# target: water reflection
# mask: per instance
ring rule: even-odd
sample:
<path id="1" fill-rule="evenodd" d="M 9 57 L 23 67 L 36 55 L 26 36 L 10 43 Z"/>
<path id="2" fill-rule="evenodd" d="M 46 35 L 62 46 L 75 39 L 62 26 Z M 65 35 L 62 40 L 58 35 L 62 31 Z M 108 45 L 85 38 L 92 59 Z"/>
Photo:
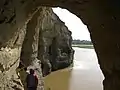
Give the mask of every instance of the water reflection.
<path id="1" fill-rule="evenodd" d="M 101 72 L 98 64 L 96 55 L 94 50 L 90 49 L 86 49 L 74 48 L 75 50 L 74 66 L 73 68 L 69 68 L 57 71 L 52 73 L 46 77 L 45 78 L 45 90 L 102 90 L 102 84 L 103 76 Z"/>

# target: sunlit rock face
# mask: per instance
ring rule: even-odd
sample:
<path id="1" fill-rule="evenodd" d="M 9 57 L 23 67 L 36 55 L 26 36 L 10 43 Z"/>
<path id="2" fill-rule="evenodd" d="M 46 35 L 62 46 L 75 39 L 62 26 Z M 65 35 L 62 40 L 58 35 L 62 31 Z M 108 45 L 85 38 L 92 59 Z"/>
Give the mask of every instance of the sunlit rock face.
<path id="1" fill-rule="evenodd" d="M 8 43 L 6 47 L 1 47 L 0 54 L 0 78 L 1 76 L 0 81 L 0 90 L 22 90 L 23 88 L 23 86 L 20 79 L 19 80 L 19 76 L 17 72 L 16 71 L 17 67 L 18 67 L 20 59 L 20 55 L 23 41 L 24 40 L 26 25 L 22 26 L 24 27 L 19 28 L 19 31 L 14 34 L 12 38 L 10 38 L 10 40 L 6 43 Z"/>
<path id="2" fill-rule="evenodd" d="M 47 12 L 47 13 L 44 14 L 45 17 L 43 18 L 42 23 L 40 34 L 39 43 L 39 48 L 38 55 L 39 53 L 38 57 L 42 62 L 43 74 L 45 75 L 51 71 L 52 70 L 56 70 L 62 68 L 64 68 L 70 65 L 71 63 L 72 65 L 73 60 L 73 56 L 74 52 L 71 46 L 72 46 L 71 43 L 72 45 L 72 40 L 71 33 L 65 25 L 64 22 L 63 22 L 59 19 L 57 15 L 56 15 L 52 12 L 51 8 L 46 8 Z"/>

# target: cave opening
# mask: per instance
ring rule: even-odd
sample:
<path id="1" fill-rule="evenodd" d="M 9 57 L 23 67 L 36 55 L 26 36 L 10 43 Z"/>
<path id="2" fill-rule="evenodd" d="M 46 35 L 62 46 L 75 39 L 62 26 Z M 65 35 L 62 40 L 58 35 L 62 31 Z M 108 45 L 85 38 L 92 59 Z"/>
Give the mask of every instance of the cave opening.
<path id="1" fill-rule="evenodd" d="M 103 90 L 103 87 L 102 82 L 104 77 L 101 70 L 100 69 L 98 62 L 97 56 L 92 43 L 89 32 L 87 26 L 83 24 L 81 20 L 76 16 L 68 11 L 69 10 L 64 9 L 57 7 L 59 8 L 53 8 L 54 13 L 61 19 L 72 33 L 72 39 L 73 39 L 71 43 L 73 48 L 75 52 L 74 55 L 74 60 L 70 63 L 73 64 L 69 67 L 68 68 L 70 69 L 64 69 L 60 71 L 53 72 L 53 74 L 45 78 L 45 90 L 46 90 L 49 88 L 51 88 L 53 90 L 89 90 L 89 89 L 94 90 Z M 69 53 L 69 49 L 66 49 L 69 47 L 64 47 L 62 51 L 61 49 L 61 54 L 62 52 L 66 53 Z M 52 44 L 50 47 L 50 52 L 52 48 Z M 53 79 L 54 77 L 54 82 L 52 81 Z M 54 83 L 58 83 L 57 85 Z M 51 55 L 51 52 L 50 53 Z"/>
<path id="2" fill-rule="evenodd" d="M 120 34 L 119 27 L 119 18 L 120 14 L 119 9 L 119 4 L 118 0 L 111 1 L 105 0 L 53 0 L 26 0 L 28 1 L 21 0 L 24 2 L 22 2 L 18 0 L 17 1 L 13 0 L 2 0 L 0 6 L 1 6 L 0 23 L 1 32 L 0 35 L 0 44 L 1 49 L 0 51 L 1 59 L 0 61 L 2 70 L 0 72 L 1 77 L 2 77 L 0 87 L 2 89 L 12 89 L 13 86 L 16 86 L 16 83 L 13 83 L 13 76 L 17 80 L 15 73 L 19 63 L 20 59 L 21 48 L 23 47 L 23 43 L 26 33 L 26 28 L 31 20 L 31 26 L 35 27 L 32 29 L 34 30 L 38 30 L 37 34 L 39 33 L 38 27 L 39 28 L 41 27 L 41 23 L 39 23 L 39 19 L 44 20 L 40 18 L 39 17 L 41 13 L 39 13 L 39 12 L 44 9 L 38 7 L 40 6 L 44 6 L 55 7 L 57 6 L 68 9 L 69 10 L 80 18 L 81 18 L 84 23 L 84 24 L 88 25 L 89 30 L 91 34 L 91 38 L 92 40 L 97 54 L 100 67 L 105 77 L 104 81 L 103 79 L 104 90 L 120 90 L 120 77 L 119 79 L 120 73 L 119 75 L 120 69 L 120 60 L 119 62 L 120 56 L 120 45 L 119 36 L 120 38 L 119 32 Z M 38 56 L 34 54 L 33 56 L 32 52 L 33 53 L 39 51 L 38 49 L 33 46 L 38 46 L 38 43 L 33 42 L 36 41 L 37 42 L 37 39 L 35 40 L 34 36 L 36 37 L 37 35 L 29 35 L 34 38 L 30 40 L 30 36 L 28 40 L 32 41 L 32 43 L 28 44 L 27 45 L 30 50 L 31 53 L 27 52 L 22 52 L 22 54 L 27 53 L 27 54 L 32 54 L 32 55 L 28 55 L 32 61 L 37 60 Z M 44 51 L 47 51 L 49 46 L 45 46 Z M 46 59 L 46 55 L 43 57 L 41 57 L 47 61 L 48 57 Z M 48 20 L 49 23 L 49 18 L 45 18 L 45 22 Z M 37 26 L 36 25 L 33 26 L 33 23 L 35 23 L 39 24 Z M 47 14 L 43 13 L 46 15 L 42 15 L 46 17 L 48 13 Z M 45 11 L 48 9 L 45 7 L 44 10 Z M 22 88 L 23 87 L 18 85 L 18 87 Z M 47 36 L 52 35 L 51 33 Z M 46 26 L 46 28 L 48 24 L 47 22 Z M 45 54 L 47 53 L 49 52 L 45 52 Z M 19 81 L 20 83 L 20 79 L 18 79 Z M 34 55 L 35 58 L 33 58 Z M 81 67 L 83 67 L 82 64 Z M 30 64 L 32 63 L 31 61 Z M 12 82 L 13 84 L 11 85 Z"/>

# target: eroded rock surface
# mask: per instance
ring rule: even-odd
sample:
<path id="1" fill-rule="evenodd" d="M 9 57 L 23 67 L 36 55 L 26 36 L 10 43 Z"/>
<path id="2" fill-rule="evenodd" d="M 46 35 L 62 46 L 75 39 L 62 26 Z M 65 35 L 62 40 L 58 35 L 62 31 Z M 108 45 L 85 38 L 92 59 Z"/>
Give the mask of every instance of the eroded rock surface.
<path id="1" fill-rule="evenodd" d="M 1 81 L 0 86 L 0 90 L 23 90 L 23 86 L 20 79 L 19 80 L 19 76 L 17 72 L 16 71 L 17 67 L 19 66 L 20 58 L 21 51 L 22 45 L 23 39 L 24 41 L 25 32 L 25 28 L 26 28 L 24 24 L 24 27 L 19 29 L 19 32 L 16 32 L 13 37 L 9 40 L 8 45 L 5 47 L 1 47 L 0 54 L 0 83 Z"/>
<path id="2" fill-rule="evenodd" d="M 59 19 L 57 15 L 56 15 L 52 12 L 51 8 L 46 8 L 48 12 L 45 14 L 45 18 L 43 19 L 40 33 L 39 45 L 39 49 L 38 53 L 39 53 L 38 57 L 42 62 L 43 74 L 45 74 L 45 75 L 51 71 L 52 70 L 56 70 L 61 68 L 65 68 L 65 67 L 70 65 L 71 63 L 72 65 L 73 60 L 73 56 L 74 52 L 71 46 L 72 46 L 71 43 L 72 40 L 71 33 L 65 25 L 64 22 L 63 22 Z"/>
<path id="3" fill-rule="evenodd" d="M 60 66 L 66 64 L 64 67 L 68 66 L 72 63 L 73 57 L 73 50 L 71 46 L 72 36 L 71 38 L 71 33 L 65 25 L 53 12 L 51 8 L 45 7 L 39 7 L 35 8 L 31 11 L 26 14 L 27 13 L 21 12 L 23 13 L 17 12 L 22 16 L 14 17 L 12 20 L 11 18 L 13 17 L 8 14 L 9 17 L 5 16 L 2 12 L 1 15 L 6 17 L 4 21 L 4 19 L 0 19 L 0 27 L 3 27 L 3 32 L 1 28 L 0 43 L 0 49 L 1 47 L 0 54 L 0 78 L 1 76 L 0 83 L 0 90 L 26 90 L 26 84 L 25 80 L 27 74 L 25 70 L 29 70 L 31 68 L 35 69 L 37 75 L 39 80 L 38 89 L 39 90 L 44 90 L 43 86 L 44 86 L 42 75 L 46 75 L 50 73 L 52 69 L 53 70 L 56 70 L 63 67 Z M 7 18 L 11 19 L 11 21 L 7 22 L 6 23 Z M 11 5 L 14 2 L 10 1 Z M 12 23 L 13 21 L 17 21 L 13 24 Z M 4 1 L 3 7 L 5 3 Z M 14 5 L 12 7 L 16 8 L 14 6 Z M 21 2 L 24 3 L 24 1 Z M 17 7 L 17 8 L 21 9 L 18 7 Z M 15 11 L 14 14 L 16 14 Z M 24 19 L 24 21 L 21 20 Z M 4 27 L 2 26 L 6 26 L 6 27 Z M 10 27 L 6 28 L 8 26 Z M 42 62 L 42 67 L 41 65 Z M 43 67 L 42 69 L 40 68 Z"/>

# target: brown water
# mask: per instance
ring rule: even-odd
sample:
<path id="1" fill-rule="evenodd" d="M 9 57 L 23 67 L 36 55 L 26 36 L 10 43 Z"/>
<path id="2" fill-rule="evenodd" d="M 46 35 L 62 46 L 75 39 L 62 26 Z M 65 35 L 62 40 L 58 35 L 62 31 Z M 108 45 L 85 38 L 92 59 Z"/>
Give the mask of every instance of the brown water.
<path id="1" fill-rule="evenodd" d="M 98 64 L 96 55 L 94 49 L 86 49 L 78 48 L 74 48 L 75 52 L 74 61 L 74 66 L 73 68 L 69 68 L 57 71 L 52 73 L 46 77 L 45 78 L 45 90 L 103 90 L 102 87 L 103 87 L 102 84 L 103 77 L 102 72 L 101 72 Z"/>

